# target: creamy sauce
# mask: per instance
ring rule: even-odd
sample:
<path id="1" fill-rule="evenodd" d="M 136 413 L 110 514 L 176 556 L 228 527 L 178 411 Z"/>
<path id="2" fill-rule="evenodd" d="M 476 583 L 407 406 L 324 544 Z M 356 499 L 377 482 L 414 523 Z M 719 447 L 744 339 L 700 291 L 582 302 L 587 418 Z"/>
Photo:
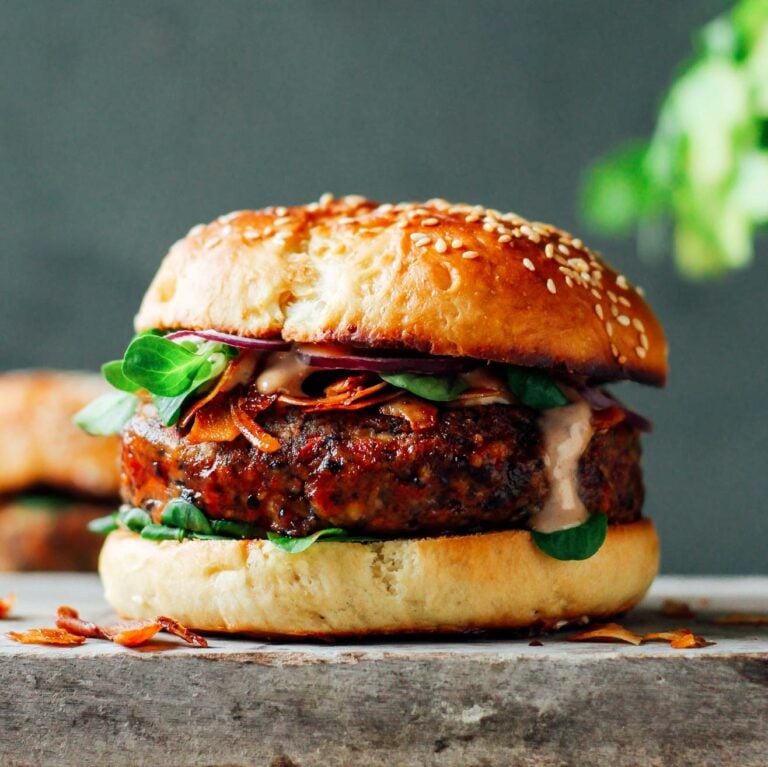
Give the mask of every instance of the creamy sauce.
<path id="1" fill-rule="evenodd" d="M 545 411 L 540 420 L 544 449 L 544 460 L 550 487 L 549 495 L 542 508 L 532 519 L 532 528 L 541 532 L 551 532 L 577 526 L 588 519 L 588 512 L 578 495 L 578 468 L 580 459 L 590 441 L 593 432 L 591 424 L 591 409 L 585 401 L 578 401 L 573 404 Z"/>
<path id="2" fill-rule="evenodd" d="M 291 351 L 275 352 L 266 357 L 264 368 L 256 380 L 257 389 L 262 394 L 284 394 L 296 397 L 306 396 L 301 388 L 304 381 L 315 369 L 301 361 L 295 353 Z"/>

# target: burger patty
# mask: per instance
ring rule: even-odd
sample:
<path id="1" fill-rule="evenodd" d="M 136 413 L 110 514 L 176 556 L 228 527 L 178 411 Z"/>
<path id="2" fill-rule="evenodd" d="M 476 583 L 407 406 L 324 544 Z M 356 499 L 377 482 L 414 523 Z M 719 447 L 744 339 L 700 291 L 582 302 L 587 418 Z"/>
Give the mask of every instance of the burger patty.
<path id="1" fill-rule="evenodd" d="M 163 426 L 151 407 L 141 407 L 123 433 L 122 492 L 125 502 L 147 509 L 157 519 L 167 500 L 180 496 L 195 504 L 209 517 L 251 522 L 263 530 L 300 537 L 329 526 L 382 537 L 527 528 L 531 515 L 541 508 L 549 493 L 537 412 L 524 407 L 490 405 L 459 408 L 439 406 L 435 425 L 415 432 L 403 418 L 381 414 L 375 409 L 312 414 L 298 408 L 270 409 L 259 418 L 260 424 L 280 441 L 280 450 L 263 453 L 241 437 L 231 442 L 189 444 L 180 428 Z M 589 511 L 606 513 L 611 524 L 630 522 L 640 518 L 643 495 L 638 432 L 623 423 L 595 433 L 578 466 L 580 496 Z"/>

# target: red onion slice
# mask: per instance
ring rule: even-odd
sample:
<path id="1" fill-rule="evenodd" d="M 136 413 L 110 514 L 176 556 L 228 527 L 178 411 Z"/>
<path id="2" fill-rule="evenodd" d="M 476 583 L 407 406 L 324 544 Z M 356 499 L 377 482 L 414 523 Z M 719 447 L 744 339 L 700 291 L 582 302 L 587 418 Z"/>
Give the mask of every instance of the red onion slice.
<path id="1" fill-rule="evenodd" d="M 210 341 L 222 343 L 241 349 L 247 349 L 271 351 L 285 351 L 291 349 L 291 343 L 280 339 L 264 339 L 250 338 L 222 332 L 210 329 L 205 330 L 184 330 L 176 331 L 165 336 L 168 340 L 182 340 L 188 338 L 199 338 Z"/>
<path id="2" fill-rule="evenodd" d="M 379 373 L 409 373 L 438 375 L 464 372 L 477 366 L 477 362 L 466 358 L 441 356 L 404 357 L 390 356 L 370 356 L 347 349 L 337 350 L 327 346 L 317 347 L 304 345 L 297 347 L 296 352 L 298 358 L 304 363 L 315 368 L 348 370 L 353 371 L 367 371 Z"/>

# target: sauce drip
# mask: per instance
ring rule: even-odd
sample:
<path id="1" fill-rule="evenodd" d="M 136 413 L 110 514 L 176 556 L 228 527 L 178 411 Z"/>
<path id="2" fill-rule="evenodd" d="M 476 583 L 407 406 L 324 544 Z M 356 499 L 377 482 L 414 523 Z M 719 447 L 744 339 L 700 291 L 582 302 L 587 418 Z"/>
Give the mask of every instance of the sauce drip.
<path id="1" fill-rule="evenodd" d="M 546 533 L 577 526 L 587 520 L 589 514 L 578 494 L 578 468 L 580 459 L 590 441 L 593 431 L 591 424 L 591 409 L 585 401 L 579 401 L 569 405 L 548 410 L 540 418 L 544 447 L 543 458 L 549 480 L 550 490 L 549 495 L 541 510 L 532 519 L 532 529 Z"/>
<path id="2" fill-rule="evenodd" d="M 271 353 L 267 358 L 263 369 L 256 379 L 256 385 L 259 393 L 266 395 L 277 394 L 284 394 L 297 397 L 305 396 L 302 387 L 304 380 L 316 369 L 311 366 L 304 364 L 292 351 Z"/>

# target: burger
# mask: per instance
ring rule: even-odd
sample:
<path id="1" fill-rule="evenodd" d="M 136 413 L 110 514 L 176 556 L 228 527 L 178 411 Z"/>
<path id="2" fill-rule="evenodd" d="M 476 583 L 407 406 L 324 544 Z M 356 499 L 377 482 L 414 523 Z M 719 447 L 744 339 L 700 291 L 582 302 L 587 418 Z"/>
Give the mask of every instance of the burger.
<path id="1" fill-rule="evenodd" d="M 90 439 L 72 424 L 72 416 L 88 402 L 109 389 L 101 377 L 94 374 L 45 370 L 0 373 L 0 570 L 95 570 L 101 540 L 86 530 L 86 524 L 101 517 L 117 504 L 119 484 L 118 462 L 119 444 L 115 436 Z"/>
<path id="2" fill-rule="evenodd" d="M 432 200 L 423 204 L 378 204 L 357 196 L 325 197 L 310 205 L 235 212 L 194 228 L 170 250 L 144 297 L 135 322 L 136 335 L 121 358 L 102 368 L 114 391 L 79 414 L 79 423 L 91 431 L 119 430 L 122 436 L 121 509 L 100 524 L 110 531 L 99 559 L 107 601 L 126 619 L 168 615 L 197 630 L 275 637 L 336 638 L 376 634 L 546 629 L 621 613 L 638 603 L 658 570 L 658 543 L 653 523 L 641 515 L 644 493 L 640 462 L 640 434 L 649 424 L 603 388 L 606 383 L 628 379 L 660 387 L 667 374 L 665 335 L 640 292 L 576 238 L 551 226 L 478 206 Z"/>

